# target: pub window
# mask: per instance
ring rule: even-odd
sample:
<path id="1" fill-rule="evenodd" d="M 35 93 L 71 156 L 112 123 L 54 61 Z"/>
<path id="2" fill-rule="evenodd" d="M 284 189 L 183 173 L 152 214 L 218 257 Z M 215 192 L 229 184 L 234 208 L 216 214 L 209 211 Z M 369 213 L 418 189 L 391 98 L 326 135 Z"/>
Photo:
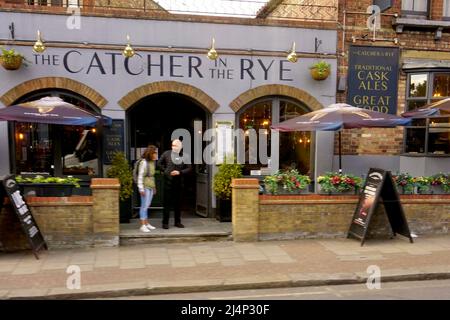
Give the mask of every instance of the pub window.
<path id="1" fill-rule="evenodd" d="M 267 154 L 271 162 L 271 169 L 275 162 L 279 166 L 275 169 L 285 170 L 290 169 L 296 169 L 303 174 L 309 174 L 312 172 L 311 159 L 311 145 L 313 145 L 313 135 L 309 132 L 280 132 L 277 136 L 276 141 L 271 135 L 270 125 L 284 121 L 303 114 L 309 112 L 308 108 L 301 103 L 282 98 L 276 97 L 257 101 L 251 104 L 238 114 L 238 127 L 246 132 L 246 144 L 245 149 L 249 150 L 249 138 L 246 130 L 253 129 L 258 133 L 260 129 L 267 136 Z M 260 170 L 263 168 L 268 168 L 269 164 L 262 164 L 258 156 L 258 164 L 249 164 L 249 158 L 246 151 L 246 162 L 244 166 L 244 175 L 249 175 L 251 170 Z M 258 138 L 258 149 L 262 145 Z"/>
<path id="2" fill-rule="evenodd" d="M 404 152 L 408 154 L 429 155 L 450 155 L 450 116 L 442 117 L 432 117 L 428 119 L 413 119 L 410 126 L 405 128 L 405 135 Z M 414 73 L 408 74 L 406 101 L 407 110 L 412 110 L 428 104 L 437 101 L 450 97 L 450 72 L 445 72 L 441 71 L 435 72 L 431 72 Z"/>
<path id="3" fill-rule="evenodd" d="M 15 122 L 12 126 L 14 141 L 14 154 L 13 158 L 14 170 L 16 174 L 32 172 L 47 173 L 54 176 L 71 175 L 90 177 L 95 176 L 101 176 L 100 149 L 101 145 L 98 130 L 99 128 L 83 126 L 67 126 L 33 123 Z M 18 102 L 25 102 L 39 99 L 45 96 L 59 96 L 65 101 L 91 112 L 96 112 L 95 108 L 88 102 L 78 97 L 68 93 L 44 91 L 40 93 L 32 94 Z"/>
<path id="4" fill-rule="evenodd" d="M 402 0 L 402 4 L 401 8 L 402 12 L 403 13 L 411 15 L 421 15 L 426 16 L 428 9 L 428 1 L 426 0 Z"/>

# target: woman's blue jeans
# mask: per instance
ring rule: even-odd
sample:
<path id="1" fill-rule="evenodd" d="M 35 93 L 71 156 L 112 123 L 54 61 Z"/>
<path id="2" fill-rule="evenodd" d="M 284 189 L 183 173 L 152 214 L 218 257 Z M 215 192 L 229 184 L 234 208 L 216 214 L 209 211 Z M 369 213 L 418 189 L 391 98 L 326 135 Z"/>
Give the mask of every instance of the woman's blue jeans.
<path id="1" fill-rule="evenodd" d="M 153 189 L 149 189 L 145 188 L 144 189 L 145 194 L 140 196 L 141 200 L 141 204 L 139 213 L 140 215 L 140 219 L 143 220 L 147 220 L 148 218 L 148 209 L 150 206 L 153 196 Z"/>

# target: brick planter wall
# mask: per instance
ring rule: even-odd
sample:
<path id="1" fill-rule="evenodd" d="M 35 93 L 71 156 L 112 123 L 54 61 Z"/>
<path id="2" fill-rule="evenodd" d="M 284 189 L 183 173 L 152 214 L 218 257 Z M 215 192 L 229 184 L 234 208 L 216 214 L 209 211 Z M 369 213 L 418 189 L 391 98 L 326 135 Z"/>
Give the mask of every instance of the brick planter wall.
<path id="1" fill-rule="evenodd" d="M 58 248 L 119 246 L 119 183 L 117 179 L 92 179 L 91 185 L 93 196 L 51 197 L 26 197 L 30 209 L 47 243 L 49 249 Z M 0 241 L 4 250 L 11 251 L 30 248 L 28 242 L 22 231 L 17 217 L 10 207 L 6 206 L 0 213 Z"/>
<path id="2" fill-rule="evenodd" d="M 233 184 L 233 219 L 239 221 L 245 221 L 244 225 L 238 225 L 233 222 L 233 240 L 238 241 L 284 239 L 346 237 L 351 220 L 359 198 L 353 195 L 343 196 L 332 196 L 311 194 L 291 196 L 280 195 L 276 196 L 268 195 L 258 195 L 257 190 L 253 193 L 244 191 L 250 189 L 243 189 L 242 185 L 249 187 L 254 185 L 256 179 L 234 179 Z M 402 195 L 401 200 L 410 231 L 418 235 L 447 234 L 450 222 L 450 195 Z M 378 211 L 374 214 L 369 232 L 369 238 L 385 238 L 390 236 L 390 229 L 383 206 L 379 206 Z"/>

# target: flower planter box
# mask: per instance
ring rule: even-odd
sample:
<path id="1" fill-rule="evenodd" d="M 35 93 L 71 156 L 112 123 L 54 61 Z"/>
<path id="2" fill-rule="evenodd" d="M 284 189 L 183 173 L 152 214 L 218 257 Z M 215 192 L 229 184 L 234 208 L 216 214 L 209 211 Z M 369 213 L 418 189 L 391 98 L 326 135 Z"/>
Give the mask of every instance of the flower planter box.
<path id="1" fill-rule="evenodd" d="M 433 195 L 434 194 L 447 194 L 450 192 L 446 192 L 443 187 L 442 185 L 434 185 L 436 186 L 431 186 L 430 189 Z"/>
<path id="2" fill-rule="evenodd" d="M 407 195 L 410 194 L 414 194 L 415 188 L 409 189 L 402 187 L 397 186 L 397 190 L 399 194 Z"/>
<path id="3" fill-rule="evenodd" d="M 297 189 L 290 191 L 286 189 L 281 186 L 279 186 L 276 192 L 271 192 L 267 190 L 265 190 L 264 194 L 271 195 L 294 195 L 303 194 L 307 194 L 309 193 L 308 189 Z"/>
<path id="4" fill-rule="evenodd" d="M 20 183 L 19 185 L 21 188 L 24 195 L 34 195 L 40 197 L 66 197 L 71 196 L 73 191 L 74 185 L 70 184 L 46 183 Z"/>
<path id="5" fill-rule="evenodd" d="M 322 188 L 319 183 L 319 187 L 318 192 L 319 194 L 328 195 L 357 195 L 359 192 L 359 188 L 357 188 L 345 191 L 338 191 L 336 190 L 332 191 L 328 191 L 322 190 Z"/>

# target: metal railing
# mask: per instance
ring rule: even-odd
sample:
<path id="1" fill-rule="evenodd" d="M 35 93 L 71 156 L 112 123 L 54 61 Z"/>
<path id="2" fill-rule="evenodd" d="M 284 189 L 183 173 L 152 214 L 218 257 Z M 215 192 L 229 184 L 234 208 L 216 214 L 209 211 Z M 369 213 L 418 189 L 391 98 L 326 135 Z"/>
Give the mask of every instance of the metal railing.
<path id="1" fill-rule="evenodd" d="M 269 0 L 193 0 L 126 0 L 27 0 L 23 1 L 13 0 L 5 0 L 1 2 L 8 4 L 22 4 L 23 8 L 40 7 L 78 7 L 84 10 L 98 11 L 111 10 L 139 12 L 150 13 L 156 15 L 177 15 L 177 14 L 227 17 L 244 18 L 252 19 L 256 18 L 270 20 L 287 20 L 310 21 L 338 22 L 338 0 Z"/>

